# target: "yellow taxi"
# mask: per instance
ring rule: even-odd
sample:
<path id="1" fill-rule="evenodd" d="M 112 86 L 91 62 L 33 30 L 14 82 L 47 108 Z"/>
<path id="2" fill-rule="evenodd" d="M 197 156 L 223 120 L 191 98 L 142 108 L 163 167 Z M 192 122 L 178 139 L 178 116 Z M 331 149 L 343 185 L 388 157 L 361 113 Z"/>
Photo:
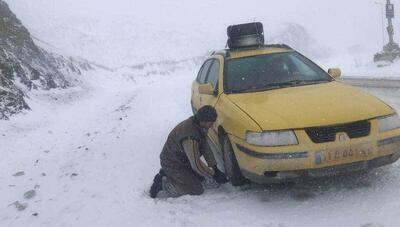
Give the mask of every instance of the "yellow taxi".
<path id="1" fill-rule="evenodd" d="M 331 69 L 326 72 L 306 57 L 286 45 L 265 45 L 262 24 L 257 23 L 228 26 L 228 48 L 211 54 L 201 67 L 196 79 L 192 85 L 191 105 L 194 112 L 202 106 L 209 105 L 216 107 L 218 115 L 217 121 L 208 133 L 211 147 L 220 155 L 225 172 L 233 185 L 240 185 L 249 180 L 259 183 L 270 183 L 288 181 L 305 177 L 319 177 L 354 171 L 360 171 L 393 163 L 400 158 L 400 118 L 394 109 L 379 99 L 361 90 L 336 80 L 341 74 L 340 69 Z"/>

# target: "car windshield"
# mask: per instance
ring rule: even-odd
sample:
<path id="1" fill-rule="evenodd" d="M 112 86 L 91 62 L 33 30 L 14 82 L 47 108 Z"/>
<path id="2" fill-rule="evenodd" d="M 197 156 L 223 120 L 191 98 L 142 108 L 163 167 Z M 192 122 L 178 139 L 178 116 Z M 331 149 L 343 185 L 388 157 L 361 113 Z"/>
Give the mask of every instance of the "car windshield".
<path id="1" fill-rule="evenodd" d="M 329 82 L 333 80 L 330 76 L 315 64 L 303 56 L 296 52 L 287 52 L 283 53 L 278 53 L 254 56 L 227 60 L 224 79 L 224 89 L 226 93 L 235 93 L 261 91 L 286 87 L 301 86 L 312 84 Z"/>

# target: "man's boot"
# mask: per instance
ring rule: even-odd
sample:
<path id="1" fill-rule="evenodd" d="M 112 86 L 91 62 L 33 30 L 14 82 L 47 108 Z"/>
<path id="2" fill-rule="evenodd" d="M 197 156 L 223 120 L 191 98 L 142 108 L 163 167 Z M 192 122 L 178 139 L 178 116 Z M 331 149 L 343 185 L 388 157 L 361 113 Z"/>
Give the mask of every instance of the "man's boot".
<path id="1" fill-rule="evenodd" d="M 150 189 L 150 197 L 155 199 L 158 193 L 158 192 L 162 190 L 162 177 L 165 176 L 165 173 L 161 170 L 156 174 L 153 180 L 153 183 Z"/>

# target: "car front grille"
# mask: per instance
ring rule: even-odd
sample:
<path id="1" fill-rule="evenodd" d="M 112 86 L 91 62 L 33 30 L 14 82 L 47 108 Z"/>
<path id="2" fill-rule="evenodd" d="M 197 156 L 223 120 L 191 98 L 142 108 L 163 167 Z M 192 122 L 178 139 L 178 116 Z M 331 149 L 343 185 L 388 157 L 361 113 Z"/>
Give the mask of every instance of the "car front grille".
<path id="1" fill-rule="evenodd" d="M 307 134 L 314 143 L 322 143 L 331 142 L 335 141 L 336 135 L 337 133 L 344 132 L 348 135 L 350 139 L 364 137 L 369 135 L 371 130 L 371 125 L 369 121 L 358 121 L 358 122 L 324 127 L 317 127 L 309 128 L 305 129 Z"/>

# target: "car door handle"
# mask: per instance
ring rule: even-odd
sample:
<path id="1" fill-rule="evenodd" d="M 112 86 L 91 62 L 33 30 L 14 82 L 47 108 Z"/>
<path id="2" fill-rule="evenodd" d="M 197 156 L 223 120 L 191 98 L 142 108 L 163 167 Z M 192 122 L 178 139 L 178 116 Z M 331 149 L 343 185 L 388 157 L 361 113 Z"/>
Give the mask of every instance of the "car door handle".
<path id="1" fill-rule="evenodd" d="M 200 97 L 200 102 L 202 102 L 202 97 Z"/>

